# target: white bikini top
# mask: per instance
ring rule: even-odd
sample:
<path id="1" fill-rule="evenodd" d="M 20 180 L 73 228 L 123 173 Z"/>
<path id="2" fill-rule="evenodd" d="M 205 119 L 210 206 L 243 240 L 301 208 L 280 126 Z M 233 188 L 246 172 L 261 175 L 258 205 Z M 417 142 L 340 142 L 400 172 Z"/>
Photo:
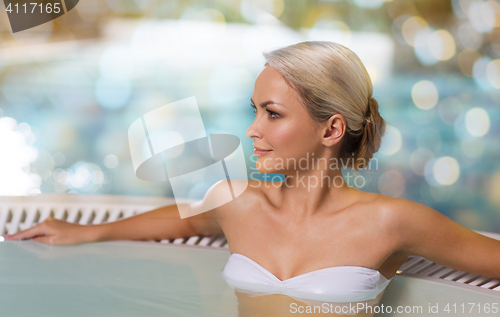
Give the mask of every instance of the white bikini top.
<path id="1" fill-rule="evenodd" d="M 383 291 L 393 278 L 388 279 L 377 270 L 358 266 L 342 266 L 325 268 L 299 275 L 282 281 L 263 267 L 251 259 L 241 254 L 233 253 L 229 258 L 222 273 L 222 277 L 232 288 L 254 292 L 272 294 L 283 294 L 295 298 L 306 299 L 324 302 L 347 303 L 371 300 L 375 298 Z"/>

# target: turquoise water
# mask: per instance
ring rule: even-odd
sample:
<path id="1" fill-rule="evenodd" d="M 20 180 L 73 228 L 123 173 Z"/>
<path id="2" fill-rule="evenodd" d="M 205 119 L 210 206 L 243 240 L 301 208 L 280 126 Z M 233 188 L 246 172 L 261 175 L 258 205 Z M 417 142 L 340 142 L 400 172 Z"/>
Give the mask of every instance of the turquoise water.
<path id="1" fill-rule="evenodd" d="M 299 315 L 316 316 L 336 315 L 331 313 L 305 314 L 293 313 L 292 307 L 306 307 L 314 305 L 306 301 L 302 302 L 280 294 L 257 296 L 235 291 L 222 280 L 221 273 L 230 254 L 227 250 L 208 249 L 132 241 L 118 241 L 59 246 L 48 245 L 30 241 L 6 241 L 0 243 L 0 316 L 48 316 L 52 317 L 65 316 L 183 316 L 196 317 L 295 316 Z M 430 308 L 438 306 L 438 311 L 432 316 L 476 316 L 479 309 L 483 310 L 495 304 L 500 307 L 500 294 L 468 285 L 457 286 L 455 282 L 415 278 L 398 274 L 386 289 L 378 306 L 391 307 L 393 314 L 381 313 L 374 316 L 426 316 Z M 457 311 L 453 315 L 445 311 L 446 306 Z M 403 307 L 409 311 L 396 313 L 397 307 Z M 476 303 L 471 314 L 468 303 Z M 372 316 L 361 312 L 360 316 Z"/>
<path id="2" fill-rule="evenodd" d="M 237 316 L 237 300 L 233 290 L 222 280 L 220 275 L 229 255 L 228 251 L 187 248 L 141 242 L 108 242 L 66 246 L 53 246 L 30 241 L 7 241 L 0 243 L 0 304 L 2 316 L 157 316 Z"/>

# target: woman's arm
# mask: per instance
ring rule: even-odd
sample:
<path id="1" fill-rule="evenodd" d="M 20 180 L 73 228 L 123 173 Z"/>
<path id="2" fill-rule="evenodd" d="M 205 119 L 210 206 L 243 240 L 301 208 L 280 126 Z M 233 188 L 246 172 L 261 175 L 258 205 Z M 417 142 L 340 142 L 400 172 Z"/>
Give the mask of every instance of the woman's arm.
<path id="1" fill-rule="evenodd" d="M 92 242 L 112 240 L 158 240 L 188 237 L 197 235 L 197 233 L 191 226 L 188 219 L 181 219 L 179 214 L 177 205 L 173 204 L 159 208 L 130 217 L 112 222 L 93 225 L 82 225 L 71 223 L 50 217 L 37 225 L 12 235 L 6 236 L 6 240 L 23 239 L 32 239 L 35 241 L 50 244 L 75 244 L 87 242 Z"/>
<path id="2" fill-rule="evenodd" d="M 90 242 L 116 240 L 162 240 L 189 237 L 199 235 L 194 231 L 189 222 L 189 218 L 181 219 L 179 213 L 177 204 L 165 206 L 146 212 L 130 217 L 112 222 L 88 226 L 89 234 L 91 238 Z M 182 204 L 187 206 L 188 204 Z"/>
<path id="3" fill-rule="evenodd" d="M 410 255 L 418 255 L 436 263 L 457 270 L 493 278 L 500 278 L 500 241 L 482 235 L 462 226 L 434 209 L 419 203 L 405 199 L 393 199 L 390 209 L 402 242 L 402 251 Z"/>
<path id="4" fill-rule="evenodd" d="M 207 192 L 203 200 L 188 204 L 175 204 L 158 208 L 147 212 L 113 222 L 91 225 L 81 225 L 67 222 L 50 217 L 37 225 L 12 235 L 5 236 L 6 240 L 26 239 L 49 244 L 75 244 L 89 242 L 116 240 L 160 240 L 189 237 L 199 235 L 209 235 L 223 233 L 217 219 L 217 210 L 228 198 L 227 193 L 227 185 L 226 181 L 220 181 L 212 186 Z M 178 207 L 188 208 L 193 216 L 181 219 Z"/>

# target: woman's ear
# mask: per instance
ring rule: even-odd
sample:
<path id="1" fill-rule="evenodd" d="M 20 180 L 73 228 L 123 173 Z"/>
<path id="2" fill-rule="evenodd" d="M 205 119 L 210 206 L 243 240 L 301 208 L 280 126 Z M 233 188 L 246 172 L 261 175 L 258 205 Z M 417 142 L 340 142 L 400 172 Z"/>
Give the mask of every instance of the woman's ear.
<path id="1" fill-rule="evenodd" d="M 330 117 L 324 124 L 322 131 L 323 136 L 322 143 L 326 146 L 330 147 L 338 143 L 342 138 L 345 132 L 346 124 L 345 120 L 343 116 L 339 114 L 335 114 Z"/>

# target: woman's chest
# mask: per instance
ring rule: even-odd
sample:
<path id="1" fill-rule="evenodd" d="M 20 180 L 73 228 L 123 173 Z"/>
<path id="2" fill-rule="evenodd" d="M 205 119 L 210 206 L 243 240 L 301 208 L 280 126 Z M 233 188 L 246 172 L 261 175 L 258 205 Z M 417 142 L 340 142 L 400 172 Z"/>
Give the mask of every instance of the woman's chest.
<path id="1" fill-rule="evenodd" d="M 360 221 L 356 215 L 340 217 L 324 217 L 312 218 L 304 221 L 294 220 L 284 217 L 273 217 L 271 211 L 267 215 L 261 208 L 260 212 L 240 214 L 238 218 L 231 221 L 226 220 L 224 231 L 229 245 L 230 252 L 242 254 L 254 260 L 282 280 L 318 269 L 337 266 L 361 266 L 369 268 L 378 268 L 390 255 L 391 251 L 385 238 L 373 220 L 367 219 Z"/>

